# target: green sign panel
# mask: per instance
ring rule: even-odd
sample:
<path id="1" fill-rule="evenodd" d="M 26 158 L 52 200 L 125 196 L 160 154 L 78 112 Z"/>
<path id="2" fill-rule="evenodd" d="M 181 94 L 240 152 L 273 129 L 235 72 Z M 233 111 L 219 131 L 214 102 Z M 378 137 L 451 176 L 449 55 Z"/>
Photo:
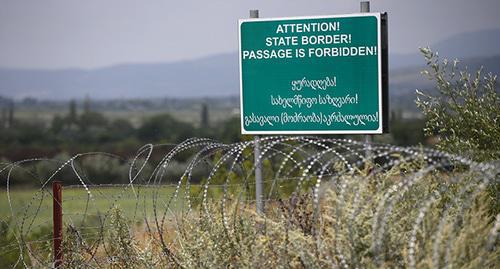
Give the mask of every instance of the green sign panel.
<path id="1" fill-rule="evenodd" d="M 385 14 L 374 13 L 332 16 L 239 20 L 240 60 L 241 120 L 242 134 L 351 134 L 356 133 L 373 134 L 386 132 L 387 100 L 387 39 Z"/>

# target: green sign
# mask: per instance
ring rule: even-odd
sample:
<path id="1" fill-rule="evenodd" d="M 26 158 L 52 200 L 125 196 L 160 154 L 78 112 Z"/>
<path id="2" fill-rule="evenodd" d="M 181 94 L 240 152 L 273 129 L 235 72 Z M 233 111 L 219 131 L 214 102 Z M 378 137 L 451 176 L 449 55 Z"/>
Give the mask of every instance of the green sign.
<path id="1" fill-rule="evenodd" d="M 376 13 L 330 16 L 239 20 L 241 124 L 243 134 L 351 134 L 356 133 L 371 134 L 382 133 L 386 130 L 387 100 L 387 56 L 385 14 Z"/>

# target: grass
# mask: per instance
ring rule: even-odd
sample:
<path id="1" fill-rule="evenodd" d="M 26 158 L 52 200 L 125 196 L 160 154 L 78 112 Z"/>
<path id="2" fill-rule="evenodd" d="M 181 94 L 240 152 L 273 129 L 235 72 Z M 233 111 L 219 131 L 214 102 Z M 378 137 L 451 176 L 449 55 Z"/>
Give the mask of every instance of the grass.
<path id="1" fill-rule="evenodd" d="M 171 186 L 155 187 L 126 188 L 121 187 L 101 187 L 91 188 L 92 197 L 90 199 L 87 192 L 83 187 L 63 189 L 63 222 L 77 224 L 87 218 L 100 215 L 103 216 L 108 214 L 110 210 L 116 207 L 120 208 L 127 219 L 140 221 L 144 216 L 145 209 L 148 217 L 152 215 L 153 205 L 153 195 L 157 195 L 159 204 L 167 203 L 169 199 L 174 195 L 175 188 Z M 32 227 L 51 225 L 52 217 L 52 197 L 51 190 L 47 189 L 42 190 L 30 189 L 16 189 L 10 190 L 10 196 L 12 208 L 12 213 L 8 200 L 7 191 L 4 189 L 0 191 L 0 220 L 8 220 L 13 215 L 19 225 L 28 225 L 33 222 Z M 171 208 L 180 208 L 184 199 L 180 199 L 178 201 L 173 203 Z M 184 191 L 179 194 L 180 198 L 184 197 Z"/>
<path id="2" fill-rule="evenodd" d="M 450 183 L 452 176 L 437 172 L 430 173 L 406 191 L 395 192 L 393 196 L 384 196 L 401 181 L 396 170 L 370 178 L 353 178 L 347 175 L 339 179 L 343 183 L 325 185 L 318 211 L 313 208 L 312 195 L 308 192 L 269 204 L 264 215 L 256 214 L 253 204 L 230 203 L 222 210 L 219 202 L 209 203 L 207 208 L 180 215 L 158 230 L 156 225 L 150 232 L 142 226 L 130 225 L 131 220 L 126 217 L 130 213 L 120 209 L 112 209 L 110 216 L 110 222 L 99 247 L 90 251 L 86 246 L 91 245 L 92 240 L 79 238 L 77 230 L 67 230 L 65 238 L 65 266 L 73 268 L 88 263 L 92 266 L 97 263 L 106 268 L 334 268 L 437 268 L 445 267 L 458 268 L 499 268 L 500 252 L 495 241 L 492 249 L 488 246 L 494 224 L 487 212 L 488 205 L 484 189 L 476 194 L 459 192 L 462 187 L 475 189 L 478 185 L 469 185 L 471 178 L 466 177 L 462 182 Z M 396 199 L 384 224 L 380 218 L 388 208 L 390 199 Z M 386 205 L 380 208 L 382 202 Z"/>
<path id="3" fill-rule="evenodd" d="M 275 200 L 267 203 L 264 215 L 256 213 L 253 200 L 243 201 L 236 199 L 237 189 L 243 189 L 237 174 L 220 168 L 212 180 L 213 187 L 207 195 L 212 198 L 203 207 L 197 202 L 189 213 L 184 210 L 187 201 L 182 188 L 177 202 L 167 205 L 175 190 L 173 186 L 140 187 L 133 188 L 99 186 L 91 189 L 92 200 L 83 188 L 65 188 L 63 192 L 65 268 L 94 267 L 117 268 L 367 268 L 498 268 L 500 259 L 497 236 L 500 217 L 489 210 L 492 205 L 488 197 L 489 187 L 498 183 L 498 176 L 457 166 L 454 171 L 431 169 L 421 158 L 410 162 L 402 162 L 373 173 L 371 165 L 348 172 L 334 165 L 336 175 L 324 181 L 316 194 L 311 190 L 317 177 L 311 176 L 294 195 L 289 194 L 295 185 L 277 184 L 280 188 Z M 40 191 L 15 189 L 10 192 L 15 217 L 13 230 L 27 236 L 21 240 L 8 235 L 0 236 L 0 244 L 10 247 L 8 256 L 0 247 L 0 267 L 12 267 L 20 256 L 24 258 L 28 267 L 48 267 L 51 262 L 51 198 L 49 190 Z M 5 190 L 0 197 L 0 217 L 8 218 L 10 214 Z M 234 186 L 228 188 L 227 201 L 223 202 L 221 189 L 216 189 L 227 177 Z M 201 185 L 192 185 L 189 193 L 194 201 L 199 201 Z M 246 192 L 247 198 L 253 197 L 250 187 Z M 159 216 L 152 215 L 156 204 Z M 98 219 L 95 215 L 105 216 L 106 220 Z M 16 243 L 21 241 L 22 253 Z M 318 204 L 313 201 L 318 194 Z"/>

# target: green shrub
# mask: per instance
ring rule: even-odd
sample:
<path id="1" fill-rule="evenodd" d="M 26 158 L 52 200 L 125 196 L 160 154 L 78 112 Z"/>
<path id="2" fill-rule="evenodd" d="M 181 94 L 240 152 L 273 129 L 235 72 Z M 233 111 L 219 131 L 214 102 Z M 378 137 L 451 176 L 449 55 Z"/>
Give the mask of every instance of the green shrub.
<path id="1" fill-rule="evenodd" d="M 500 159 L 500 98 L 496 82 L 497 76 L 490 73 L 484 76 L 482 68 L 473 73 L 466 69 L 460 70 L 457 59 L 451 63 L 446 59 L 441 61 L 436 53 L 427 48 L 420 49 L 427 62 L 428 69 L 422 72 L 430 79 L 436 82 L 437 95 L 417 91 L 417 97 L 416 104 L 423 112 L 427 118 L 426 126 L 424 130 L 427 136 L 438 135 L 440 139 L 438 147 L 445 151 L 457 153 L 463 156 L 469 156 L 479 161 Z"/>
<path id="2" fill-rule="evenodd" d="M 435 81 L 438 94 L 432 95 L 417 91 L 418 96 L 416 102 L 417 106 L 421 108 L 427 119 L 426 126 L 424 130 L 427 136 L 438 135 L 440 139 L 437 147 L 443 151 L 452 152 L 479 161 L 500 160 L 500 97 L 497 85 L 497 76 L 490 73 L 484 76 L 482 68 L 471 74 L 467 69 L 463 70 L 458 68 L 458 60 L 454 60 L 451 64 L 447 59 L 440 61 L 438 54 L 433 52 L 428 48 L 421 49 L 429 68 L 423 72 L 430 79 Z M 493 219 L 500 211 L 500 184 L 496 183 L 489 188 L 489 210 Z"/>

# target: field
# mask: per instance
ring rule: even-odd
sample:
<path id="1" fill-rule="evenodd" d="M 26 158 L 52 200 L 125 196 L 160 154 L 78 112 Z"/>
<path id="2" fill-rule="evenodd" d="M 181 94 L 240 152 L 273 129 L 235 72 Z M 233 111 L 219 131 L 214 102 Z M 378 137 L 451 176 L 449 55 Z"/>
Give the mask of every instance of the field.
<path id="1" fill-rule="evenodd" d="M 157 115 L 167 113 L 177 120 L 196 126 L 200 125 L 200 116 L 202 104 L 207 104 L 210 122 L 215 123 L 224 121 L 239 114 L 237 99 L 231 98 L 223 98 L 205 101 L 202 97 L 201 99 L 183 100 L 172 100 L 166 99 L 157 103 L 153 103 L 154 99 L 145 101 L 143 100 L 137 100 L 91 101 L 91 110 L 102 114 L 109 120 L 124 119 L 128 120 L 133 126 L 138 127 L 147 119 Z M 18 120 L 28 122 L 40 122 L 49 127 L 55 116 L 64 117 L 69 113 L 69 102 L 56 102 L 48 103 L 43 101 L 39 104 L 27 104 L 21 103 L 17 104 L 14 117 Z M 82 114 L 83 104 L 78 103 L 76 109 L 77 114 Z"/>
<path id="2" fill-rule="evenodd" d="M 106 187 L 91 187 L 90 190 L 92 194 L 90 198 L 84 187 L 77 187 L 63 188 L 63 221 L 68 224 L 79 225 L 82 221 L 95 216 L 107 216 L 114 207 L 119 208 L 127 219 L 141 221 L 145 214 L 151 217 L 153 208 L 153 197 L 157 196 L 159 204 L 167 203 L 174 193 L 175 187 L 169 185 L 155 188 L 149 187 L 143 187 L 125 188 L 124 186 Z M 25 229 L 32 222 L 32 229 L 36 230 L 37 227 L 52 226 L 52 190 L 48 189 L 41 190 L 29 189 L 14 189 L 9 191 L 13 213 L 8 200 L 7 190 L 3 189 L 0 193 L 0 220 L 9 220 L 13 214 L 19 225 L 24 225 Z M 178 200 L 172 202 L 172 209 L 183 207 L 184 198 L 184 192 L 180 192 Z"/>

